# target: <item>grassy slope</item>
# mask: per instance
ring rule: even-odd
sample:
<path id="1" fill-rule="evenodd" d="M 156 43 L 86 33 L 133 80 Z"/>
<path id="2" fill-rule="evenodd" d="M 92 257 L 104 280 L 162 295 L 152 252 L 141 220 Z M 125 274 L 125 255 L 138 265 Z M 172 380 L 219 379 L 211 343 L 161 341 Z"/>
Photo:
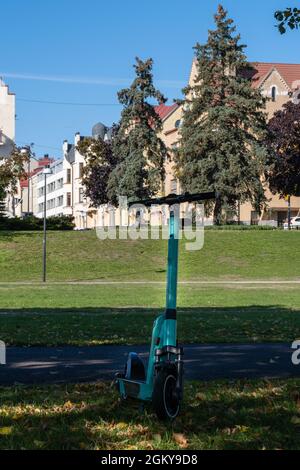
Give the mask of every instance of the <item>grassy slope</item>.
<path id="1" fill-rule="evenodd" d="M 300 232 L 266 231 L 205 231 L 205 243 L 202 251 L 186 252 L 181 241 L 180 280 L 199 279 L 291 279 L 300 278 Z M 164 280 L 166 263 L 166 241 L 130 241 L 109 240 L 101 241 L 97 239 L 95 232 L 53 232 L 48 234 L 48 280 L 88 280 L 97 279 L 122 281 L 131 280 Z M 40 280 L 41 276 L 42 233 L 0 233 L 0 282 L 15 281 Z"/>
<path id="2" fill-rule="evenodd" d="M 148 406 L 142 414 L 137 401 L 120 402 L 117 394 L 105 383 L 78 385 L 26 388 L 16 387 L 0 389 L 1 398 L 0 411 L 0 449 L 102 449 L 112 450 L 147 449 L 235 449 L 300 449 L 299 432 L 300 421 L 299 406 L 299 380 L 249 381 L 197 383 L 187 383 L 185 389 L 185 399 L 182 412 L 173 424 L 166 425 L 158 422 Z"/>
<path id="3" fill-rule="evenodd" d="M 0 286 L 0 338 L 10 344 L 26 345 L 45 344 L 68 344 L 143 343 L 148 341 L 153 319 L 164 306 L 165 288 L 166 241 L 99 241 L 94 232 L 49 232 L 48 276 L 50 280 L 81 280 L 98 279 L 120 281 L 144 280 L 146 285 L 72 285 Z M 300 336 L 300 287 L 275 286 L 267 288 L 260 286 L 228 288 L 180 285 L 178 298 L 179 314 L 179 339 L 186 342 L 289 341 Z M 206 231 L 204 250 L 188 253 L 181 242 L 180 271 L 180 280 L 210 279 L 215 280 L 248 279 L 300 279 L 300 232 L 262 231 Z M 0 282 L 40 279 L 42 237 L 40 233 L 0 233 Z M 163 285 L 147 285 L 147 280 L 163 281 Z"/>
<path id="4" fill-rule="evenodd" d="M 121 286 L 117 287 L 93 285 L 89 286 L 57 285 L 45 287 L 41 286 L 18 287 L 14 286 L 0 287 L 0 338 L 12 345 L 60 345 L 135 344 L 148 342 L 154 318 L 163 310 L 165 293 L 163 287 L 151 286 Z M 275 286 L 268 288 L 251 287 L 245 288 L 194 287 L 181 285 L 179 289 L 178 304 L 178 333 L 180 342 L 241 342 L 264 341 L 286 341 L 291 343 L 296 337 L 300 337 L 300 289 L 296 287 L 279 288 Z"/>

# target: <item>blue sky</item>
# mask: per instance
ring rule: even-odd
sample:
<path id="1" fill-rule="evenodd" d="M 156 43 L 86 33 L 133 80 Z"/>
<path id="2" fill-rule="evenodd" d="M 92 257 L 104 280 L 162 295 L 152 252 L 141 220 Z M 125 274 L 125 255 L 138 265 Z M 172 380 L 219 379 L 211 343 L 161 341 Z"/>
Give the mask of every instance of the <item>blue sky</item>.
<path id="1" fill-rule="evenodd" d="M 67 139 L 73 141 L 74 133 L 79 131 L 84 135 L 89 135 L 93 124 L 100 121 L 109 125 L 119 118 L 120 106 L 71 106 L 35 103 L 22 100 L 34 100 L 78 103 L 117 104 L 116 94 L 119 89 L 130 84 L 133 74 L 132 66 L 135 56 L 154 58 L 154 72 L 156 85 L 171 101 L 180 96 L 182 87 L 188 79 L 193 53 L 192 48 L 196 41 L 206 42 L 208 28 L 213 28 L 213 15 L 220 1 L 210 0 L 110 0 L 9 0 L 1 6 L 1 30 L 2 44 L 0 58 L 0 73 L 17 97 L 17 134 L 16 139 L 18 144 L 34 142 L 36 154 L 41 155 L 47 152 L 59 159 L 62 140 Z M 222 4 L 227 8 L 242 36 L 242 42 L 248 45 L 247 54 L 250 61 L 299 62 L 299 31 L 291 32 L 281 37 L 274 27 L 273 11 L 290 5 L 299 6 L 299 0 L 223 0 Z"/>

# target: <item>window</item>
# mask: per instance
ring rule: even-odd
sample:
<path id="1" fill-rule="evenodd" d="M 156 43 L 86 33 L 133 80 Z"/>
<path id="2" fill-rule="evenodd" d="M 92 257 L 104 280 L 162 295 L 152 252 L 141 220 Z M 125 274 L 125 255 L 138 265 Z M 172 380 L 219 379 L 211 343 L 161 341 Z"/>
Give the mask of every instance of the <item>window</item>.
<path id="1" fill-rule="evenodd" d="M 276 86 L 273 86 L 271 90 L 271 95 L 273 103 L 274 102 L 276 101 L 276 97 L 277 91 Z"/>
<path id="2" fill-rule="evenodd" d="M 52 199 L 47 201 L 47 210 L 49 210 L 55 208 L 55 198 Z"/>
<path id="3" fill-rule="evenodd" d="M 63 178 L 61 178 L 57 180 L 57 189 L 61 189 L 63 186 Z"/>
<path id="4" fill-rule="evenodd" d="M 174 179 L 172 180 L 171 181 L 171 185 L 170 189 L 172 194 L 176 194 L 177 192 L 177 181 L 178 180 Z"/>
<path id="5" fill-rule="evenodd" d="M 71 169 L 67 169 L 67 182 L 66 180 L 67 184 L 71 184 Z"/>
<path id="6" fill-rule="evenodd" d="M 55 206 L 60 207 L 63 205 L 63 197 L 62 195 L 58 197 L 57 200 L 57 205 Z"/>
<path id="7" fill-rule="evenodd" d="M 83 188 L 80 188 L 79 191 L 79 203 L 83 203 L 84 195 L 84 193 Z"/>
<path id="8" fill-rule="evenodd" d="M 84 167 L 83 163 L 79 163 L 79 178 L 82 178 L 83 176 L 83 171 Z"/>
<path id="9" fill-rule="evenodd" d="M 55 182 L 52 182 L 48 184 L 47 187 L 47 192 L 50 193 L 54 191 L 55 191 Z"/>
<path id="10" fill-rule="evenodd" d="M 180 119 L 176 121 L 175 124 L 175 128 L 177 128 L 177 129 L 181 127 L 181 120 Z"/>
<path id="11" fill-rule="evenodd" d="M 71 206 L 71 194 L 69 191 L 67 194 L 67 205 L 66 203 L 67 207 L 69 207 Z"/>
<path id="12" fill-rule="evenodd" d="M 45 211 L 44 210 L 44 203 L 40 203 L 38 207 L 38 211 L 41 212 Z"/>

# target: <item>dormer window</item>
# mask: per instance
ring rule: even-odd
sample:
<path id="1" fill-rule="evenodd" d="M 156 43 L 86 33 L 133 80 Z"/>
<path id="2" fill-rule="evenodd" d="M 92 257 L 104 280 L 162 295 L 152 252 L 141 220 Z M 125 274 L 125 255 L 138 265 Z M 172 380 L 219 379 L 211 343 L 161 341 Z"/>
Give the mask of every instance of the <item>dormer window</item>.
<path id="1" fill-rule="evenodd" d="M 276 86 L 273 86 L 271 90 L 271 94 L 272 102 L 275 102 L 276 100 L 277 90 Z"/>

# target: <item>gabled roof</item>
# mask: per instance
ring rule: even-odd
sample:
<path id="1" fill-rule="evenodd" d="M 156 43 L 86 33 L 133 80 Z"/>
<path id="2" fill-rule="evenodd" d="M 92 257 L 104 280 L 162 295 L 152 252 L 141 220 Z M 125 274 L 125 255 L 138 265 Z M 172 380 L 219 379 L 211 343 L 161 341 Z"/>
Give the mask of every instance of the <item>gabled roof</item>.
<path id="1" fill-rule="evenodd" d="M 20 185 L 21 189 L 28 188 L 28 181 L 27 179 L 25 180 L 20 180 Z"/>
<path id="2" fill-rule="evenodd" d="M 51 164 L 55 161 L 53 158 L 49 158 L 49 156 L 44 156 L 38 160 L 38 167 L 34 168 L 30 173 L 30 178 L 37 174 L 38 173 L 42 172 L 45 166 L 47 166 Z M 25 177 L 20 180 L 20 186 L 23 190 L 23 188 L 28 188 L 28 178 Z"/>
<path id="3" fill-rule="evenodd" d="M 162 121 L 166 119 L 170 114 L 178 108 L 178 104 L 176 103 L 172 104 L 174 105 L 169 105 L 161 104 L 157 106 L 155 106 L 155 110 L 156 112 L 159 116 Z"/>
<path id="4" fill-rule="evenodd" d="M 275 70 L 280 74 L 282 78 L 290 89 L 295 89 L 297 86 L 297 81 L 300 82 L 300 64 L 273 63 L 260 62 L 256 62 L 251 64 L 254 69 L 247 71 L 247 76 L 252 79 L 253 87 L 258 88 L 271 72 Z"/>

